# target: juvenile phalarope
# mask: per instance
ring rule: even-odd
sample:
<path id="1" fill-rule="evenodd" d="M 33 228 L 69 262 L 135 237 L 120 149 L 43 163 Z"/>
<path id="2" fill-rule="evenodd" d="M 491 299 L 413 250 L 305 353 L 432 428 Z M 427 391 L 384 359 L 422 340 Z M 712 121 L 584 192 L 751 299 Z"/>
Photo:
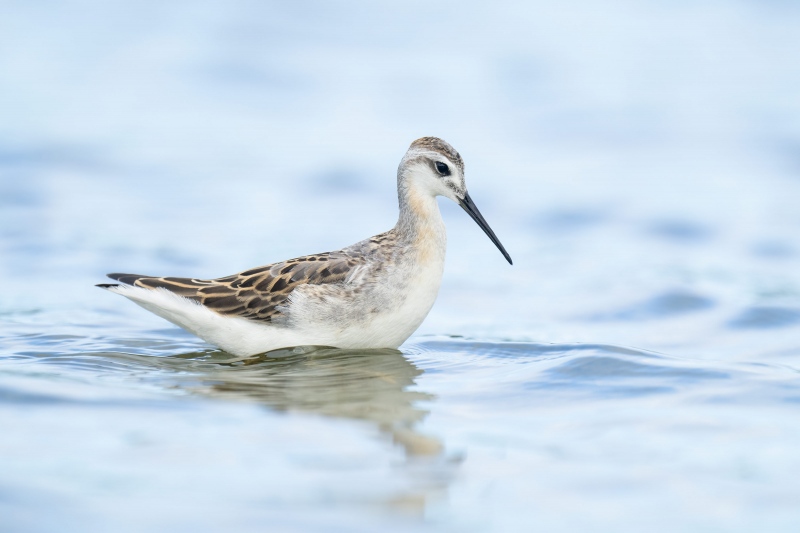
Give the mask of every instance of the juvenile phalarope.
<path id="1" fill-rule="evenodd" d="M 97 286 L 126 297 L 148 310 L 232 354 L 245 356 L 293 346 L 312 345 L 346 348 L 397 348 L 419 327 L 433 305 L 441 283 L 446 247 L 446 231 L 436 200 L 436 196 L 444 196 L 458 203 L 476 222 L 511 264 L 510 257 L 469 196 L 465 185 L 463 160 L 456 150 L 440 138 L 424 137 L 414 141 L 401 161 L 397 172 L 399 219 L 393 229 L 337 251 L 314 254 L 247 270 L 237 274 L 215 279 L 161 277 L 116 273 L 107 275 L 121 284 L 101 284 Z"/>

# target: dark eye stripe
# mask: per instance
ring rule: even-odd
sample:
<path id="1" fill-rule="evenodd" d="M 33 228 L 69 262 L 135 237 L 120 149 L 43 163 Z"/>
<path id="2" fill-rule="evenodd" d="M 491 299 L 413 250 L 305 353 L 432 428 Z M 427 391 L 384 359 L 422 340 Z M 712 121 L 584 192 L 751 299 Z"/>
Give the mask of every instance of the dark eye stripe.
<path id="1" fill-rule="evenodd" d="M 444 163 L 436 161 L 434 166 L 435 166 L 436 171 L 442 176 L 449 176 L 451 173 L 449 167 Z"/>

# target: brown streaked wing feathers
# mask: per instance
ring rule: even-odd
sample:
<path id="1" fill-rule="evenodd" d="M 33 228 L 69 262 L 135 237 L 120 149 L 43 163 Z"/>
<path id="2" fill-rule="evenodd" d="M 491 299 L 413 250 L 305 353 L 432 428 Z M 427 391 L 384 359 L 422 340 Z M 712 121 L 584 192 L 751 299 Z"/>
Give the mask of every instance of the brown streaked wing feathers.
<path id="1" fill-rule="evenodd" d="M 132 274 L 111 273 L 108 277 L 129 285 L 151 289 L 161 288 L 195 301 L 221 314 L 268 322 L 280 314 L 279 307 L 286 302 L 291 292 L 297 287 L 304 284 L 323 284 L 343 282 L 350 270 L 360 262 L 357 258 L 342 252 L 333 252 L 306 256 L 245 271 L 235 275 L 210 280 L 170 277 L 155 277 Z"/>

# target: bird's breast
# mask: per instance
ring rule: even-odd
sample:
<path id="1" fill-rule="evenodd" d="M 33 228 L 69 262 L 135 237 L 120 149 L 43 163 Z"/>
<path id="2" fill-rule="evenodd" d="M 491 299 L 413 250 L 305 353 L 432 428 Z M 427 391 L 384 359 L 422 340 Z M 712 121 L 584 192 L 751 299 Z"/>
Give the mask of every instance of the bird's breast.
<path id="1" fill-rule="evenodd" d="M 417 329 L 429 312 L 436 298 L 441 282 L 445 254 L 436 249 L 436 241 L 416 244 L 407 250 L 394 250 L 398 253 L 378 258 L 362 266 L 358 274 L 344 283 L 327 285 L 311 285 L 300 287 L 293 292 L 289 309 L 291 327 L 313 332 L 318 344 L 349 348 L 386 347 L 397 348 Z"/>

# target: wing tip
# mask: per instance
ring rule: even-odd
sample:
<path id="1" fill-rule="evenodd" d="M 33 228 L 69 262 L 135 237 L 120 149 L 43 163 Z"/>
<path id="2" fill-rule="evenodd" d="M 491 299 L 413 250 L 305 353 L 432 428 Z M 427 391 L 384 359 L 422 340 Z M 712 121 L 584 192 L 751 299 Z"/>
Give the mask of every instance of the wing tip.
<path id="1" fill-rule="evenodd" d="M 114 280 L 126 285 L 134 285 L 136 281 L 143 278 L 148 278 L 152 276 L 124 273 L 109 273 L 105 275 Z"/>

